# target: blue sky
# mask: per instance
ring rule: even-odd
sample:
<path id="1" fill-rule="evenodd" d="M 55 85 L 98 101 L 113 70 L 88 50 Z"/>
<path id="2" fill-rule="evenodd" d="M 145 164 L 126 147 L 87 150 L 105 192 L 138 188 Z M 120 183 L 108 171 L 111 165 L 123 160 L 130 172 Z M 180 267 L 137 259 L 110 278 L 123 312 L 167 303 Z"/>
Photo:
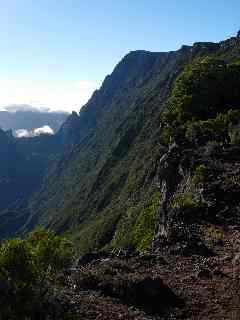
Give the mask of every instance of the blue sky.
<path id="1" fill-rule="evenodd" d="M 0 106 L 25 103 L 54 109 L 79 110 L 81 106 L 89 97 L 94 89 L 99 87 L 105 76 L 110 73 L 116 64 L 125 54 L 132 50 L 143 49 L 153 51 L 164 51 L 175 50 L 183 44 L 191 44 L 196 41 L 219 41 L 236 34 L 240 26 L 240 0 L 203 0 L 199 1 L 181 0 L 170 0 L 166 1 L 158 0 L 91 0 L 87 1 L 81 0 L 0 0 Z"/>

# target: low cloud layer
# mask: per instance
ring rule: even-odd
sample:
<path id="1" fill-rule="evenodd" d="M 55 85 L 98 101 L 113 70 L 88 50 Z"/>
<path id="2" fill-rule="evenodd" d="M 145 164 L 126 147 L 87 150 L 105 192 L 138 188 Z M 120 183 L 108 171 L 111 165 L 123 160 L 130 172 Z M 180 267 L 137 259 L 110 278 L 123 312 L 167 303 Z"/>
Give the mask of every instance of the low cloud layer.
<path id="1" fill-rule="evenodd" d="M 31 130 L 21 129 L 15 131 L 15 134 L 17 138 L 29 137 L 33 137 L 38 136 L 44 134 L 48 134 L 53 135 L 54 133 L 51 127 L 47 125 L 45 125 L 45 126 Z"/>
<path id="2" fill-rule="evenodd" d="M 12 113 L 20 111 L 25 112 L 48 112 L 51 110 L 47 107 L 37 107 L 27 104 L 13 104 L 6 106 L 2 107 L 3 110 L 7 111 Z"/>

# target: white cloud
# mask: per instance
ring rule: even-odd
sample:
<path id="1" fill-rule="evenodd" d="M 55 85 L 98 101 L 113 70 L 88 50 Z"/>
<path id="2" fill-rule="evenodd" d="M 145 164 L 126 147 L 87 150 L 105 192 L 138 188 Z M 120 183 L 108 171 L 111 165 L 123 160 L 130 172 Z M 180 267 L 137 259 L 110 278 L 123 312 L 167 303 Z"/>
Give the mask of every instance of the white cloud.
<path id="1" fill-rule="evenodd" d="M 17 138 L 30 137 L 30 132 L 28 130 L 24 129 L 19 129 L 15 131 L 15 134 Z"/>
<path id="2" fill-rule="evenodd" d="M 45 125 L 45 126 L 31 130 L 21 129 L 19 129 L 15 131 L 15 134 L 17 138 L 29 137 L 33 137 L 38 136 L 44 134 L 50 134 L 50 135 L 54 134 L 54 133 L 51 127 L 47 125 Z"/>
<path id="3" fill-rule="evenodd" d="M 0 106 L 18 105 L 22 104 L 23 106 L 30 105 L 34 108 L 41 109 L 46 107 L 42 106 L 46 106 L 52 111 L 69 111 L 67 112 L 75 111 L 79 111 L 81 107 L 85 104 L 91 96 L 93 92 L 99 86 L 95 83 L 87 80 L 81 80 L 79 81 L 75 81 L 68 83 L 59 83 L 54 85 L 44 84 L 27 84 L 15 83 L 0 81 L 1 92 L 0 99 Z"/>
<path id="4" fill-rule="evenodd" d="M 43 134 L 52 134 L 50 135 L 54 134 L 54 133 L 51 127 L 47 125 L 44 126 L 39 128 L 34 129 L 33 131 L 35 136 L 37 136 Z"/>
<path id="5" fill-rule="evenodd" d="M 19 111 L 23 111 L 40 112 L 48 112 L 51 110 L 47 107 L 33 107 L 32 105 L 24 104 L 14 104 L 2 107 L 5 110 L 13 113 Z"/>

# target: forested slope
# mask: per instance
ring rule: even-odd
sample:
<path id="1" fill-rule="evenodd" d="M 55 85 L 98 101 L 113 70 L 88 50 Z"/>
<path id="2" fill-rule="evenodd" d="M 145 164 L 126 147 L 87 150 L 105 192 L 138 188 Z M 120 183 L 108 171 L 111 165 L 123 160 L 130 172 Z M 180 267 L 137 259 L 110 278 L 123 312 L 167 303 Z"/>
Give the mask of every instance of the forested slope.
<path id="1" fill-rule="evenodd" d="M 82 252 L 94 249 L 126 247 L 141 250 L 148 248 L 154 237 L 159 218 L 163 192 L 159 173 L 162 156 L 168 152 L 174 135 L 170 129 L 174 128 L 185 131 L 179 123 L 192 120 L 176 115 L 180 109 L 162 114 L 163 109 L 171 110 L 171 104 L 184 105 L 186 97 L 193 95 L 194 106 L 211 104 L 210 109 L 204 110 L 206 116 L 195 119 L 200 122 L 218 116 L 212 104 L 216 100 L 194 100 L 195 89 L 191 87 L 177 88 L 171 93 L 177 77 L 182 73 L 186 66 L 193 65 L 191 73 L 195 66 L 208 56 L 223 61 L 223 67 L 238 60 L 240 56 L 240 39 L 236 37 L 217 44 L 211 43 L 197 43 L 192 46 L 184 46 L 178 51 L 166 53 L 153 53 L 145 51 L 131 52 L 118 64 L 111 75 L 107 76 L 101 87 L 81 110 L 79 114 L 73 113 L 55 136 L 46 138 L 46 146 L 49 143 L 53 145 L 46 153 L 41 149 L 48 159 L 46 170 L 37 191 L 29 199 L 23 210 L 26 217 L 24 225 L 19 228 L 19 232 L 26 232 L 38 224 L 52 228 L 61 233 L 66 233 L 75 240 Z M 226 95 L 224 114 L 232 108 L 237 108 L 238 97 L 237 90 L 230 100 Z M 210 83 L 220 82 L 213 89 L 212 95 L 218 96 L 221 90 L 222 80 L 215 77 L 212 73 Z M 186 139 L 189 139 L 192 124 L 188 125 Z M 227 84 L 225 91 L 231 89 L 231 84 Z M 177 94 L 184 96 L 183 103 Z M 206 94 L 204 84 L 200 89 Z M 234 76 L 238 79 L 239 75 L 237 70 Z M 196 89 L 200 84 L 196 81 Z M 211 69 L 211 64 L 207 66 Z"/>

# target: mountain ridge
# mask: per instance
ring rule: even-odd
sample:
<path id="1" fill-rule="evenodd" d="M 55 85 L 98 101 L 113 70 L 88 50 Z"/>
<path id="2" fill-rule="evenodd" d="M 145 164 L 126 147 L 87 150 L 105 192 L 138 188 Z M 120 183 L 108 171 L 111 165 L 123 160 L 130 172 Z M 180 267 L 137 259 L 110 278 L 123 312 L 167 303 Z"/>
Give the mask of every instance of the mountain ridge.
<path id="1" fill-rule="evenodd" d="M 165 53 L 153 53 L 141 50 L 131 52 L 125 56 L 115 68 L 112 74 L 106 77 L 100 89 L 94 92 L 93 96 L 81 110 L 79 114 L 73 113 L 55 136 L 51 138 L 57 151 L 47 153 L 44 161 L 53 156 L 51 164 L 46 167 L 47 172 L 40 187 L 29 199 L 24 209 L 26 216 L 26 222 L 18 231 L 25 232 L 38 224 L 55 229 L 57 232 L 69 234 L 78 244 L 81 252 L 108 247 L 130 247 L 134 245 L 133 235 L 130 230 L 128 238 L 125 224 L 136 225 L 138 218 L 144 208 L 159 190 L 157 186 L 156 177 L 158 166 L 158 162 L 167 148 L 161 141 L 161 113 L 177 77 L 184 69 L 189 64 L 208 55 L 222 57 L 227 61 L 232 61 L 239 58 L 240 40 L 234 37 L 219 43 L 196 43 L 192 46 L 183 46 L 178 50 Z"/>

